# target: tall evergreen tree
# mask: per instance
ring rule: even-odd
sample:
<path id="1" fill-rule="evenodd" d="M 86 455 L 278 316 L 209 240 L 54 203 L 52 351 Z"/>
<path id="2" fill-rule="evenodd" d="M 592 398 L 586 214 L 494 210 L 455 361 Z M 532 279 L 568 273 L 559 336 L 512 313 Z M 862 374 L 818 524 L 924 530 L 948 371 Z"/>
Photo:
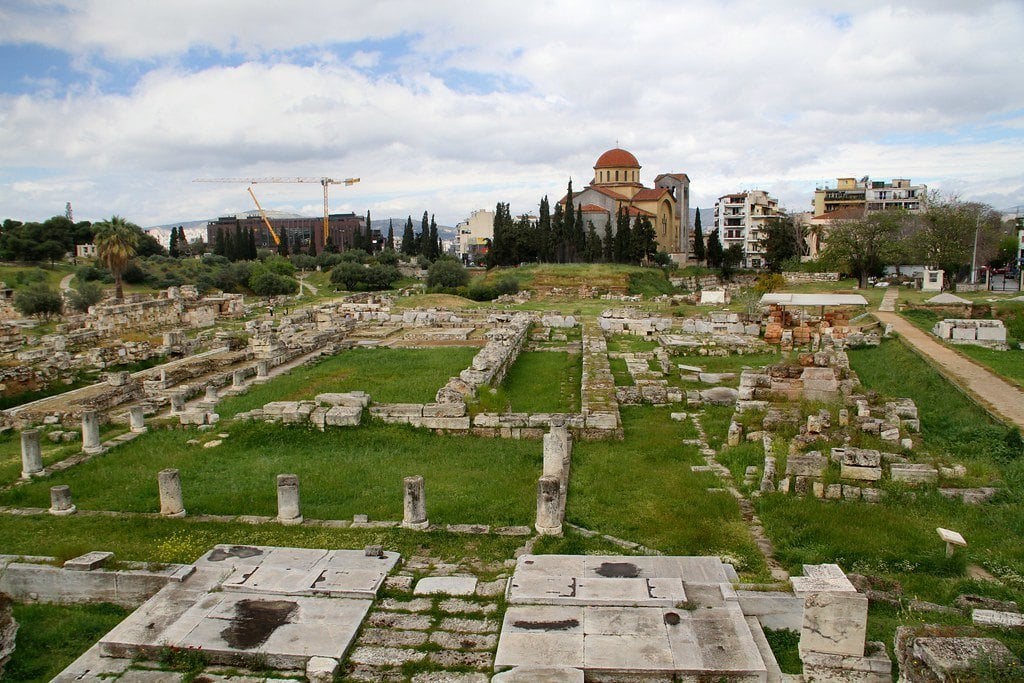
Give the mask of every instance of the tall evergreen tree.
<path id="1" fill-rule="evenodd" d="M 700 209 L 696 207 L 696 215 L 694 224 L 693 241 L 694 239 L 693 250 L 693 255 L 698 264 L 705 260 L 706 256 L 706 249 L 702 229 Z"/>
<path id="2" fill-rule="evenodd" d="M 427 211 L 424 211 L 421 221 L 420 231 L 417 236 L 418 244 L 418 253 L 430 259 L 429 247 L 428 243 L 429 237 L 429 215 Z"/>
<path id="3" fill-rule="evenodd" d="M 219 227 L 215 235 L 213 250 L 213 254 L 221 256 L 226 256 L 225 232 L 223 228 Z"/>
<path id="4" fill-rule="evenodd" d="M 290 252 L 289 249 L 289 237 L 285 228 L 282 227 L 279 232 L 279 243 L 277 247 L 278 254 L 282 256 L 288 256 Z"/>
<path id="5" fill-rule="evenodd" d="M 610 215 L 608 216 L 604 229 L 603 250 L 603 261 L 609 263 L 614 260 L 614 250 L 615 248 Z"/>
<path id="6" fill-rule="evenodd" d="M 258 256 L 255 233 L 255 228 L 249 228 L 248 233 L 248 242 L 247 259 L 253 261 L 257 260 Z"/>
<path id="7" fill-rule="evenodd" d="M 709 234 L 707 242 L 706 259 L 708 267 L 720 267 L 722 263 L 722 259 L 724 251 L 719 236 L 719 230 L 716 228 Z"/>
<path id="8" fill-rule="evenodd" d="M 401 247 L 401 252 L 408 255 L 416 255 L 418 252 L 418 245 L 416 241 L 411 215 L 409 215 L 403 230 L 403 237 Z"/>
<path id="9" fill-rule="evenodd" d="M 386 248 L 393 251 L 395 249 L 394 236 L 393 223 L 393 219 L 389 219 L 389 225 Z"/>
<path id="10" fill-rule="evenodd" d="M 434 215 L 432 213 L 431 217 L 429 231 L 429 235 L 431 247 L 431 251 L 430 258 L 433 260 L 440 256 L 441 252 L 440 245 L 439 247 L 440 242 L 438 233 L 438 229 Z"/>
<path id="11" fill-rule="evenodd" d="M 536 251 L 538 259 L 542 261 L 551 261 L 553 258 L 551 251 L 552 239 L 552 221 L 549 200 L 546 195 L 540 200 L 539 213 L 539 217 L 536 230 Z"/>
<path id="12" fill-rule="evenodd" d="M 634 222 L 632 239 L 633 247 L 632 260 L 636 262 L 646 262 L 657 250 L 656 234 L 649 216 L 638 214 Z"/>
<path id="13" fill-rule="evenodd" d="M 632 259 L 632 237 L 628 212 L 624 207 L 620 207 L 617 218 L 617 223 L 615 241 L 615 261 L 619 263 L 630 263 Z"/>
<path id="14" fill-rule="evenodd" d="M 180 254 L 178 247 L 178 236 L 177 227 L 172 227 L 170 235 L 168 253 L 171 258 L 178 258 Z"/>

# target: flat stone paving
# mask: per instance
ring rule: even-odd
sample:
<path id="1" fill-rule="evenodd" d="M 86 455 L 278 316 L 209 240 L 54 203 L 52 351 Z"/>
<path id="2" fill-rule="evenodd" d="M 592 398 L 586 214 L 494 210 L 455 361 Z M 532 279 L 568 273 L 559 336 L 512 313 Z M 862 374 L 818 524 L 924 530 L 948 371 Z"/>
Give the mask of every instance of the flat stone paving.
<path id="1" fill-rule="evenodd" d="M 559 665 L 610 681 L 616 677 L 685 675 L 766 680 L 768 668 L 756 643 L 751 624 L 744 617 L 731 583 L 731 571 L 715 557 L 688 557 L 537 556 L 522 555 L 509 584 L 508 601 L 495 659 L 495 669 Z"/>

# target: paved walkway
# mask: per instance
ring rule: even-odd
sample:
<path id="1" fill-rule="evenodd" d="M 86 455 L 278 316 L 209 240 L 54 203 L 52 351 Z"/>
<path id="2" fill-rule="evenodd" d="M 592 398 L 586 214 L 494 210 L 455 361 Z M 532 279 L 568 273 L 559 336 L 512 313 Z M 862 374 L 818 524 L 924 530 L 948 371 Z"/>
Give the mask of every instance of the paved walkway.
<path id="1" fill-rule="evenodd" d="M 887 292 L 879 309 L 874 315 L 884 324 L 890 324 L 910 344 L 933 361 L 949 379 L 964 389 L 1009 424 L 1013 424 L 1024 430 L 1024 391 L 996 375 L 986 368 L 942 344 L 931 335 L 921 330 L 893 312 L 897 290 L 891 287 L 891 292 Z"/>

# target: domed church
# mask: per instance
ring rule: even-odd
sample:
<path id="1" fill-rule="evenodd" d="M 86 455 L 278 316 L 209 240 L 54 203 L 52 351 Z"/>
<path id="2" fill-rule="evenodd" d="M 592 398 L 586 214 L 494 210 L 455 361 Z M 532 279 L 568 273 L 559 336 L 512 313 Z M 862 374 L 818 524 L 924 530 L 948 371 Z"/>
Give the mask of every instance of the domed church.
<path id="1" fill-rule="evenodd" d="M 633 219 L 640 215 L 649 217 L 654 228 L 660 249 L 669 253 L 678 261 L 684 262 L 690 250 L 689 201 L 689 177 L 684 173 L 664 173 L 656 176 L 654 188 L 645 187 L 640 180 L 641 166 L 634 155 L 626 150 L 617 147 L 602 153 L 594 166 L 594 178 L 586 188 L 573 194 L 571 200 L 573 211 L 581 206 L 584 223 L 591 220 L 599 235 L 603 235 L 605 224 L 610 221 L 614 233 L 619 207 L 625 208 Z M 563 206 L 568 198 L 562 198 Z"/>

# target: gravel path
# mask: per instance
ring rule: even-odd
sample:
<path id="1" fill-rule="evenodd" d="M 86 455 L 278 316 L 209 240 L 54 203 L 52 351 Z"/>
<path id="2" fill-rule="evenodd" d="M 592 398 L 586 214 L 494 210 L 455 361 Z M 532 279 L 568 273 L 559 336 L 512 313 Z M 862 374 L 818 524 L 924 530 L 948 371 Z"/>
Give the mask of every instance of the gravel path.
<path id="1" fill-rule="evenodd" d="M 1024 391 L 1004 380 L 984 367 L 942 344 L 929 334 L 914 326 L 894 312 L 886 312 L 886 300 L 895 297 L 895 290 L 891 298 L 888 292 L 881 308 L 873 314 L 884 324 L 890 324 L 906 341 L 931 360 L 952 381 L 964 389 L 1009 424 L 1015 425 L 1024 430 Z"/>

